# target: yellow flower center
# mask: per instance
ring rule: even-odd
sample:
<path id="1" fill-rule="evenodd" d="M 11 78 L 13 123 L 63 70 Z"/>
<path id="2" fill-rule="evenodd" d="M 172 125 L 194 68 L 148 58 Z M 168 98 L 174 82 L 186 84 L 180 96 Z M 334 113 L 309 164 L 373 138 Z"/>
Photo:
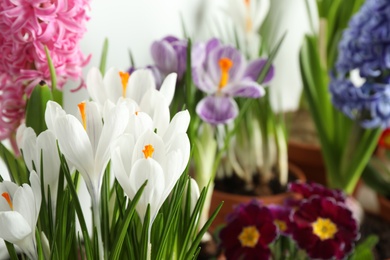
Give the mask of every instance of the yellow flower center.
<path id="1" fill-rule="evenodd" d="M 277 226 L 279 230 L 283 232 L 287 230 L 287 225 L 285 221 L 280 220 L 276 219 L 277 220 L 274 220 L 275 225 Z"/>
<path id="2" fill-rule="evenodd" d="M 330 219 L 326 218 L 322 218 L 318 217 L 316 221 L 312 223 L 313 233 L 319 237 L 322 241 L 328 239 L 332 239 L 337 231 L 337 227 Z"/>
<path id="3" fill-rule="evenodd" d="M 130 75 L 128 72 L 124 72 L 120 71 L 119 74 L 120 78 L 121 76 L 122 88 L 122 95 L 124 99 L 126 96 L 126 91 L 128 82 Z"/>
<path id="4" fill-rule="evenodd" d="M 86 120 L 86 102 L 82 102 L 78 104 L 79 111 L 81 115 L 82 123 L 85 130 L 86 130 L 87 125 Z"/>
<path id="5" fill-rule="evenodd" d="M 3 194 L 2 192 L 2 197 L 4 197 L 11 209 L 12 211 L 13 209 L 13 204 L 11 200 L 11 198 L 8 192 L 4 192 Z"/>
<path id="6" fill-rule="evenodd" d="M 229 71 L 233 65 L 233 61 L 228 58 L 221 58 L 219 61 L 219 65 L 221 72 L 220 82 L 219 85 L 218 89 L 220 90 L 226 86 L 229 81 Z"/>
<path id="7" fill-rule="evenodd" d="M 260 233 L 259 232 L 255 226 L 247 226 L 249 227 L 244 227 L 238 238 L 241 243 L 242 246 L 245 247 L 251 247 L 251 248 L 255 247 L 260 237 Z"/>
<path id="8" fill-rule="evenodd" d="M 152 145 L 148 144 L 149 145 L 145 145 L 144 150 L 141 151 L 143 152 L 146 159 L 150 157 L 152 157 L 154 151 L 154 147 Z"/>

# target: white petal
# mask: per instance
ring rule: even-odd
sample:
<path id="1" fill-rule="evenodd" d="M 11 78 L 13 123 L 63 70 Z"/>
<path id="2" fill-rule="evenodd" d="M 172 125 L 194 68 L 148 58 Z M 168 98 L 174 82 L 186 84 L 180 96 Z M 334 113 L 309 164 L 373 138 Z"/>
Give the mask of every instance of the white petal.
<path id="1" fill-rule="evenodd" d="M 108 98 L 106 92 L 102 76 L 98 68 L 94 67 L 92 67 L 89 71 L 87 75 L 86 84 L 89 95 L 94 101 L 98 102 L 100 106 L 103 106 L 106 99 Z"/>
<path id="2" fill-rule="evenodd" d="M 182 133 L 186 133 L 187 130 L 190 122 L 190 115 L 188 111 L 189 110 L 184 110 L 177 113 L 172 119 L 167 130 L 166 131 L 163 137 L 164 142 L 167 143 L 171 142 L 176 136 L 178 134 Z"/>
<path id="3" fill-rule="evenodd" d="M 195 179 L 191 178 L 190 179 L 190 183 L 191 188 L 190 192 L 191 192 L 190 196 L 191 200 L 191 213 L 192 213 L 198 200 L 200 196 L 200 192 L 199 187 Z"/>
<path id="4" fill-rule="evenodd" d="M 152 118 L 147 114 L 143 112 L 139 112 L 136 114 L 130 114 L 129 121 L 126 132 L 131 133 L 136 139 L 143 134 L 146 130 L 150 130 L 153 131 L 154 129 L 154 124 Z"/>
<path id="5" fill-rule="evenodd" d="M 136 103 L 140 104 L 143 97 L 145 93 L 151 89 L 155 89 L 155 82 L 151 71 L 146 69 L 140 69 L 132 73 L 129 79 L 127 90 L 127 94 L 126 97 L 129 98 L 133 99 Z"/>
<path id="6" fill-rule="evenodd" d="M 175 73 L 171 73 L 165 78 L 161 86 L 160 91 L 164 96 L 166 99 L 167 104 L 171 104 L 175 91 L 177 78 L 177 74 Z"/>
<path id="7" fill-rule="evenodd" d="M 253 30 L 257 32 L 267 15 L 269 11 L 270 7 L 270 0 L 261 0 L 257 1 L 251 1 L 251 14 L 253 21 Z"/>
<path id="8" fill-rule="evenodd" d="M 57 147 L 56 139 L 53 132 L 48 129 L 40 134 L 37 138 L 37 149 L 39 156 L 42 150 L 42 159 L 44 167 L 43 170 L 45 186 L 50 185 L 52 194 L 55 194 L 57 185 L 60 167 L 60 160 Z M 42 171 L 39 172 L 42 174 Z M 40 156 L 37 157 L 40 158 Z M 55 188 L 55 190 L 52 189 Z"/>
<path id="9" fill-rule="evenodd" d="M 166 147 L 167 153 L 171 152 L 172 151 L 178 151 L 181 153 L 182 157 L 177 163 L 180 165 L 179 172 L 180 170 L 180 174 L 184 171 L 188 163 L 190 155 L 190 142 L 188 137 L 186 133 L 183 133 L 176 135 L 175 139 L 171 140 L 173 141 L 167 144 L 166 142 Z M 168 161 L 171 163 L 170 159 Z"/>
<path id="10" fill-rule="evenodd" d="M 13 182 L 9 181 L 2 181 L 4 182 L 0 182 L 0 194 L 7 193 L 11 196 L 11 200 L 12 200 L 16 191 L 16 190 L 20 187 Z M 3 211 L 7 211 L 11 210 L 11 209 L 7 201 L 1 196 L 0 199 L 0 212 Z"/>
<path id="11" fill-rule="evenodd" d="M 119 148 L 118 148 L 113 151 L 111 158 L 111 169 L 115 176 L 117 180 L 129 198 L 134 198 L 135 194 L 131 188 L 130 187 L 130 181 L 129 176 L 131 172 L 131 167 L 129 171 L 126 166 L 128 165 L 130 160 L 127 158 L 122 158 L 124 157 Z"/>
<path id="12" fill-rule="evenodd" d="M 36 207 L 34 194 L 32 189 L 29 185 L 25 184 L 22 185 L 24 186 L 19 187 L 17 191 L 16 191 L 13 199 L 13 203 L 14 211 L 19 212 L 23 217 L 32 229 L 35 227 L 37 218 L 39 212 L 37 212 Z"/>
<path id="13" fill-rule="evenodd" d="M 26 126 L 23 122 L 18 128 L 16 134 L 16 140 L 19 151 L 21 149 L 22 145 L 23 138 L 26 127 Z"/>
<path id="14" fill-rule="evenodd" d="M 98 181 L 93 179 L 92 178 L 94 171 L 94 163 L 93 152 L 92 147 L 87 134 L 81 124 L 73 115 L 69 115 L 59 117 L 56 121 L 55 128 L 60 148 L 61 151 L 77 170 L 79 170 L 88 186 Z"/>
<path id="15" fill-rule="evenodd" d="M 136 142 L 134 149 L 132 161 L 133 165 L 134 165 L 136 161 L 140 159 L 145 158 L 143 151 L 147 145 L 152 145 L 154 150 L 153 155 L 152 153 L 152 158 L 162 165 L 166 164 L 166 152 L 164 144 L 162 140 L 158 135 L 153 132 L 149 130 L 148 130 L 139 137 Z"/>
<path id="16" fill-rule="evenodd" d="M 27 127 L 24 132 L 21 144 L 21 149 L 23 153 L 24 160 L 26 164 L 27 167 L 30 171 L 33 170 L 33 161 L 37 170 L 40 166 L 40 163 L 38 159 L 38 153 L 36 145 L 36 139 L 37 139 L 36 135 L 34 131 L 31 127 Z"/>
<path id="17" fill-rule="evenodd" d="M 134 194 L 135 194 L 144 182 L 148 180 L 147 184 L 136 207 L 138 214 L 143 222 L 145 214 L 146 213 L 147 205 L 150 204 L 150 214 L 152 221 L 157 213 L 161 206 L 163 201 L 161 197 L 165 189 L 165 184 L 163 171 L 161 167 L 157 162 L 152 159 L 142 159 L 138 160 L 134 166 L 130 175 L 130 186 Z"/>
<path id="18" fill-rule="evenodd" d="M 121 78 L 119 74 L 120 71 L 116 68 L 111 68 L 105 73 L 104 80 L 104 85 L 106 89 L 106 93 L 108 94 L 108 99 L 115 103 L 116 103 L 119 98 L 122 97 L 122 85 Z"/>
<path id="19" fill-rule="evenodd" d="M 85 111 L 86 115 L 86 131 L 88 136 L 91 143 L 92 149 L 94 154 L 96 153 L 100 138 L 103 126 L 103 123 L 101 115 L 98 106 L 96 102 L 86 102 L 86 107 Z"/>
<path id="20" fill-rule="evenodd" d="M 104 123 L 95 156 L 95 168 L 96 174 L 100 175 L 105 168 L 110 158 L 111 154 L 111 146 L 112 142 L 122 134 L 123 134 L 125 130 L 128 123 L 129 113 L 124 104 L 120 104 L 110 111 L 108 117 L 104 118 Z M 100 176 L 96 178 L 100 178 Z"/>
<path id="21" fill-rule="evenodd" d="M 158 91 L 154 89 L 152 89 L 146 92 L 140 104 L 141 110 L 146 113 L 152 118 L 154 123 L 154 127 L 157 129 L 157 133 L 161 136 L 163 136 L 165 132 L 169 125 L 170 117 L 170 112 L 169 107 L 165 100 L 164 96 Z"/>
<path id="22" fill-rule="evenodd" d="M 56 136 L 56 132 L 54 131 L 55 127 L 55 120 L 58 116 L 65 115 L 66 113 L 58 103 L 52 101 L 48 101 L 46 106 L 45 115 L 45 121 L 48 128 L 49 129 L 53 131 Z"/>
<path id="23" fill-rule="evenodd" d="M 32 231 L 31 227 L 30 226 L 21 214 L 15 211 L 9 211 L 5 212 L 0 212 L 0 237 L 3 239 L 12 243 L 15 243 L 27 237 Z"/>
<path id="24" fill-rule="evenodd" d="M 180 177 L 182 172 L 181 167 L 183 159 L 183 154 L 179 151 L 174 151 L 167 154 L 167 162 L 164 168 L 165 188 L 162 198 L 164 200 L 166 199 L 172 190 L 177 181 Z"/>
<path id="25" fill-rule="evenodd" d="M 42 197 L 41 190 L 40 180 L 38 176 L 35 171 L 31 171 L 33 172 L 30 172 L 30 178 L 31 188 L 34 195 L 35 205 L 36 214 L 36 218 L 37 220 L 38 215 L 40 210 Z M 35 219 L 35 223 L 36 221 Z"/>

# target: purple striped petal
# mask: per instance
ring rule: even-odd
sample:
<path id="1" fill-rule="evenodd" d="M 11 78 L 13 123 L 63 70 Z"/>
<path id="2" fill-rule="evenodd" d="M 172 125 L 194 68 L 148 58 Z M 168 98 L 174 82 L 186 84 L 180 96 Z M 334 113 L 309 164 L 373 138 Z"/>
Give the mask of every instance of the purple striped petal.
<path id="1" fill-rule="evenodd" d="M 222 90 L 222 92 L 235 97 L 257 98 L 264 96 L 265 92 L 264 88 L 256 82 L 254 81 L 247 80 L 235 83 L 226 86 L 226 88 Z"/>
<path id="2" fill-rule="evenodd" d="M 213 94 L 217 91 L 217 87 L 218 87 L 212 80 L 209 76 L 204 70 L 203 67 L 197 67 L 192 69 L 192 78 L 194 83 L 197 87 L 199 89 L 204 92 L 208 94 Z"/>
<path id="3" fill-rule="evenodd" d="M 163 74 L 167 74 L 171 72 L 176 72 L 178 66 L 178 62 L 176 53 L 174 49 L 168 42 L 164 41 L 156 41 L 152 44 L 151 49 L 151 54 L 154 61 L 157 67 L 161 70 Z"/>
<path id="4" fill-rule="evenodd" d="M 251 79 L 256 82 L 267 61 L 266 59 L 258 59 L 251 61 L 248 65 L 243 76 Z M 263 84 L 268 82 L 273 78 L 274 74 L 274 67 L 272 64 L 265 78 L 262 83 Z"/>
<path id="5" fill-rule="evenodd" d="M 229 71 L 229 82 L 233 82 L 236 81 L 241 80 L 246 67 L 246 62 L 244 57 L 238 50 L 231 46 L 222 46 L 214 49 L 210 54 L 208 58 L 208 62 L 207 67 L 211 77 L 218 86 L 220 79 L 221 75 L 221 71 L 219 65 L 219 60 L 222 58 L 229 58 L 233 63 L 233 65 Z"/>
<path id="6" fill-rule="evenodd" d="M 213 125 L 221 124 L 225 124 L 231 121 L 237 116 L 238 112 L 238 107 L 236 103 L 232 98 L 228 97 L 211 96 L 207 96 L 200 101 L 196 107 L 196 111 L 200 118 L 204 121 Z"/>

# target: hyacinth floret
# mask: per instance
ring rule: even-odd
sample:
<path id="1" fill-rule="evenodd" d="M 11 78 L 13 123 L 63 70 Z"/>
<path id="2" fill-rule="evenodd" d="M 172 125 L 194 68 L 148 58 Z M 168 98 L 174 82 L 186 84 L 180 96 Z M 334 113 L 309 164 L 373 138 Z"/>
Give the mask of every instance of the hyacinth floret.
<path id="1" fill-rule="evenodd" d="M 88 62 L 89 58 L 85 57 L 81 51 L 78 44 L 82 37 L 86 31 L 86 23 L 89 19 L 88 13 L 90 0 L 69 0 L 65 1 L 43 0 L 3 0 L 0 6 L 0 49 L 2 54 L 0 61 L 0 73 L 8 74 L 17 81 L 22 83 L 27 86 L 25 90 L 27 94 L 31 93 L 32 88 L 41 80 L 50 81 L 50 75 L 45 53 L 44 46 L 48 47 L 58 79 L 58 86 L 61 88 L 65 83 L 68 78 L 75 80 L 81 79 L 82 68 Z"/>
<path id="2" fill-rule="evenodd" d="M 385 128 L 390 125 L 390 82 L 389 78 L 390 68 L 390 2 L 386 0 L 368 0 L 361 8 L 357 14 L 352 17 L 348 27 L 344 32 L 341 39 L 338 52 L 339 54 L 335 67 L 335 71 L 331 76 L 330 90 L 332 97 L 332 101 L 335 107 L 352 119 L 358 121 L 363 128 L 375 128 L 380 127 Z M 353 76 L 354 72 L 358 73 L 362 80 L 363 84 L 358 83 Z"/>
<path id="3" fill-rule="evenodd" d="M 338 73 L 347 74 L 352 70 L 358 68 L 362 77 L 377 77 L 390 69 L 390 2 L 386 0 L 368 0 L 361 8 L 359 12 L 351 19 L 349 26 L 344 32 L 341 40 L 339 44 L 339 54 L 336 66 Z"/>

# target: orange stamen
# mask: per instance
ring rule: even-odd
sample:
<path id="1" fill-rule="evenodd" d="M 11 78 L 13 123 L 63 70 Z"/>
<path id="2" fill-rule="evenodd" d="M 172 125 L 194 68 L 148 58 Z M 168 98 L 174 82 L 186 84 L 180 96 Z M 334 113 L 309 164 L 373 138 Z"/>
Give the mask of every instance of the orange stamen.
<path id="1" fill-rule="evenodd" d="M 86 123 L 86 102 L 82 102 L 78 104 L 78 106 L 81 116 L 83 126 L 86 131 L 87 124 Z"/>
<path id="2" fill-rule="evenodd" d="M 128 82 L 130 75 L 128 72 L 121 72 L 120 70 L 119 75 L 121 77 L 122 87 L 122 95 L 125 99 L 126 95 L 126 91 Z"/>
<path id="3" fill-rule="evenodd" d="M 250 0 L 244 0 L 245 5 L 248 6 L 250 5 Z"/>
<path id="4" fill-rule="evenodd" d="M 219 61 L 219 66 L 221 70 L 221 74 L 220 81 L 218 88 L 220 90 L 226 86 L 229 81 L 229 71 L 233 65 L 233 61 L 228 58 L 221 58 Z"/>
<path id="5" fill-rule="evenodd" d="M 145 145 L 144 150 L 141 151 L 143 152 L 146 159 L 150 157 L 152 157 L 154 151 L 154 147 L 152 145 L 148 144 L 149 145 Z"/>
<path id="6" fill-rule="evenodd" d="M 12 211 L 13 209 L 13 204 L 11 200 L 11 198 L 8 192 L 4 192 L 3 194 L 2 192 L 2 197 L 4 197 L 11 209 Z"/>

